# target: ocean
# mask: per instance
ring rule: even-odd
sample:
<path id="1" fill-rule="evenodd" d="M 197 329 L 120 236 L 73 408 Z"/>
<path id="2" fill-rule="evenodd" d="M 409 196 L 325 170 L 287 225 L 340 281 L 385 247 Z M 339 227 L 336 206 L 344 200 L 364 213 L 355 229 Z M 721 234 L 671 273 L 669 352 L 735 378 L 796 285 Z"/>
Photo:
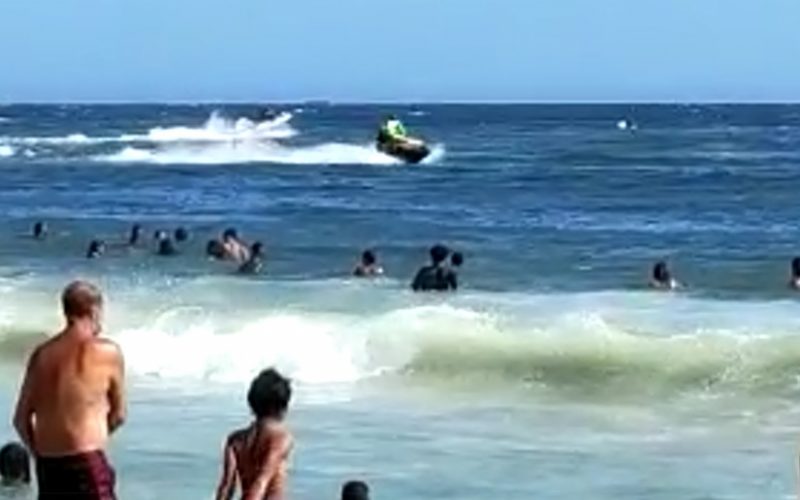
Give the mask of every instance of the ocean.
<path id="1" fill-rule="evenodd" d="M 753 500 L 794 498 L 800 417 L 800 323 L 797 296 L 788 289 L 790 259 L 799 253 L 800 105 L 347 105 L 307 103 L 273 107 L 289 114 L 276 121 L 256 121 L 259 105 L 0 105 L 0 413 L 0 441 L 13 438 L 10 419 L 23 364 L 30 347 L 61 327 L 57 296 L 68 281 L 80 277 L 97 282 L 107 295 L 106 332 L 123 347 L 129 378 L 130 418 L 111 445 L 122 499 L 210 499 L 219 474 L 222 442 L 229 431 L 250 421 L 245 396 L 250 379 L 263 368 L 274 365 L 291 377 L 296 391 L 288 420 L 297 438 L 291 466 L 291 498 L 336 498 L 342 482 L 356 477 L 371 483 L 374 499 L 552 499 Z M 204 257 L 205 243 L 229 226 L 267 246 L 264 274 L 248 278 Z M 466 255 L 457 294 L 412 294 L 408 283 L 438 241 Z M 403 165 L 372 148 L 376 125 L 390 112 L 433 146 L 433 155 L 421 165 Z M 152 233 L 186 226 L 192 236 L 174 259 L 155 256 Z M 646 288 L 653 262 L 667 260 L 684 288 L 671 294 Z M 387 274 L 374 282 L 349 277 L 362 249 L 375 248 Z M 107 242 L 110 250 L 101 259 L 85 260 L 86 244 L 95 237 Z M 145 242 L 134 250 L 123 245 L 134 222 L 145 227 Z M 43 242 L 28 236 L 35 221 L 47 221 L 50 233 Z"/>

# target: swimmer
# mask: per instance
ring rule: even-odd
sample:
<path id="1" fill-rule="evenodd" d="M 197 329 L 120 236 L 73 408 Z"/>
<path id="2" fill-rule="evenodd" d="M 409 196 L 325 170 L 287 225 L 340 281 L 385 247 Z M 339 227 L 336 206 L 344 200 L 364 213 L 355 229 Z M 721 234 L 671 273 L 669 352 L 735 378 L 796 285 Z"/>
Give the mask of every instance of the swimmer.
<path id="1" fill-rule="evenodd" d="M 652 272 L 650 283 L 650 288 L 661 290 L 676 290 L 680 285 L 673 277 L 666 262 L 660 261 L 654 265 Z"/>
<path id="2" fill-rule="evenodd" d="M 459 268 L 463 265 L 464 259 L 464 255 L 460 252 L 454 252 L 451 256 L 450 260 L 452 268 L 457 269 L 461 269 Z"/>
<path id="3" fill-rule="evenodd" d="M 369 486 L 364 481 L 349 481 L 343 485 L 341 493 L 341 500 L 369 500 L 370 496 Z"/>
<path id="4" fill-rule="evenodd" d="M 42 221 L 37 221 L 33 227 L 32 234 L 34 239 L 40 240 L 44 240 L 47 236 L 48 232 L 48 228 L 46 224 Z"/>
<path id="5" fill-rule="evenodd" d="M 246 263 L 249 259 L 249 250 L 245 244 L 239 238 L 237 231 L 233 228 L 229 228 L 223 233 L 222 240 L 225 250 L 225 257 L 239 263 Z"/>
<path id="6" fill-rule="evenodd" d="M 791 263 L 791 270 L 789 287 L 795 290 L 800 290 L 800 257 L 795 257 Z"/>
<path id="7" fill-rule="evenodd" d="M 232 432 L 228 437 L 224 449 L 223 470 L 216 493 L 216 500 L 228 500 L 232 498 L 238 482 L 242 490 L 241 498 L 245 500 L 281 500 L 285 499 L 287 476 L 287 462 L 293 446 L 293 438 L 284 421 L 292 395 L 290 381 L 273 369 L 269 369 L 261 372 L 251 384 L 247 397 L 250 408 L 255 418 L 249 427 Z"/>
<path id="8" fill-rule="evenodd" d="M 138 224 L 134 224 L 131 229 L 128 241 L 128 246 L 137 246 L 141 238 L 142 226 Z"/>
<path id="9" fill-rule="evenodd" d="M 384 271 L 377 261 L 377 257 L 374 251 L 370 250 L 366 250 L 362 254 L 360 263 L 354 268 L 353 275 L 356 277 L 374 277 L 383 275 Z"/>
<path id="10" fill-rule="evenodd" d="M 158 241 L 157 255 L 162 256 L 174 256 L 178 255 L 178 251 L 173 242 L 171 238 L 165 236 L 165 237 Z"/>
<path id="11" fill-rule="evenodd" d="M 105 253 L 106 247 L 105 243 L 101 240 L 96 239 L 91 241 L 87 250 L 86 257 L 88 259 L 93 259 L 97 258 L 101 256 Z"/>
<path id="12" fill-rule="evenodd" d="M 263 245 L 261 242 L 257 242 L 252 245 L 250 252 L 250 258 L 240 266 L 238 272 L 242 274 L 256 274 L 260 273 L 263 267 Z"/>
<path id="13" fill-rule="evenodd" d="M 206 247 L 206 254 L 210 259 L 215 260 L 221 260 L 225 259 L 225 248 L 223 244 L 218 240 L 214 239 L 215 240 L 209 240 Z"/>
<path id="14" fill-rule="evenodd" d="M 444 263 L 450 254 L 449 249 L 441 244 L 437 244 L 430 249 L 431 264 L 420 269 L 414 279 L 412 286 L 412 290 L 416 292 L 425 291 L 455 291 L 458 287 L 457 276 L 455 272 Z"/>
<path id="15" fill-rule="evenodd" d="M 30 484 L 31 480 L 30 463 L 30 456 L 26 448 L 19 443 L 14 442 L 4 445 L 0 450 L 0 485 L 11 487 Z"/>
<path id="16" fill-rule="evenodd" d="M 189 233 L 187 229 L 183 227 L 178 227 L 174 232 L 174 238 L 176 242 L 181 243 L 188 241 L 189 237 Z"/>

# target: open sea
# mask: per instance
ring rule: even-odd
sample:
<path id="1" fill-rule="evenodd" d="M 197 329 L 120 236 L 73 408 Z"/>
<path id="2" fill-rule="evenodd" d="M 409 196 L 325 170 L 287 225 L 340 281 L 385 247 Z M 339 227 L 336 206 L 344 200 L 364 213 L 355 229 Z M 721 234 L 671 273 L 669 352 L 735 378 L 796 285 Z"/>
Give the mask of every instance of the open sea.
<path id="1" fill-rule="evenodd" d="M 57 295 L 69 280 L 79 277 L 95 280 L 108 295 L 106 330 L 124 349 L 129 376 L 130 417 L 111 448 L 123 500 L 212 498 L 219 472 L 222 442 L 230 429 L 250 422 L 244 393 L 257 371 L 273 364 L 292 377 L 296 391 L 288 420 L 297 437 L 291 467 L 291 499 L 336 499 L 342 482 L 356 477 L 369 481 L 375 499 L 544 500 L 764 500 L 794 498 L 800 419 L 800 303 L 787 286 L 790 261 L 800 249 L 800 106 L 648 105 L 470 105 L 366 106 L 309 103 L 275 107 L 292 115 L 272 122 L 254 122 L 257 105 L 0 105 L 0 416 L 0 442 L 13 438 L 10 418 L 25 358 L 31 347 L 62 326 Z M 451 295 L 414 295 L 408 290 L 411 277 L 437 241 L 465 253 L 461 290 Z M 205 242 L 229 226 L 267 246 L 266 268 L 259 277 L 238 277 L 231 266 L 206 260 Z M 402 165 L 370 146 L 380 119 L 392 111 L 434 147 L 432 157 L 421 165 Z M 152 232 L 187 227 L 192 236 L 174 259 L 155 256 Z M 388 274 L 385 279 L 364 282 L 348 277 L 362 249 L 375 248 Z M 674 293 L 652 292 L 646 286 L 652 263 L 667 259 L 684 288 Z M 83 258 L 91 238 L 105 239 L 110 251 L 97 261 Z M 133 250 L 123 245 L 134 222 L 145 226 L 145 243 Z M 46 220 L 51 232 L 44 242 L 28 236 L 35 220 Z"/>

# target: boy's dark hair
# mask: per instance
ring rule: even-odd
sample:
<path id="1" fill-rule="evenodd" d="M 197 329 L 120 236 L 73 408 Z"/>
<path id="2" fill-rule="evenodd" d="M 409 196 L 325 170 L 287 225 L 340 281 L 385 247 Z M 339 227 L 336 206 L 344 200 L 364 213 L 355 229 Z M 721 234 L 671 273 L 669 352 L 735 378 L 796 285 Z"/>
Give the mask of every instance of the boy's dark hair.
<path id="1" fill-rule="evenodd" d="M 341 500 L 369 500 L 369 487 L 364 481 L 349 481 L 343 485 L 341 495 Z"/>
<path id="2" fill-rule="evenodd" d="M 795 257 L 792 261 L 791 265 L 793 278 L 794 277 L 800 277 L 800 257 Z"/>
<path id="3" fill-rule="evenodd" d="M 251 256 L 261 256 L 263 253 L 263 244 L 264 243 L 256 241 L 258 242 L 253 243 L 251 247 Z"/>
<path id="4" fill-rule="evenodd" d="M 31 482 L 30 463 L 29 453 L 21 444 L 12 442 L 7 444 L 0 449 L 0 478 L 4 484 L 22 483 L 27 484 Z"/>
<path id="5" fill-rule="evenodd" d="M 464 261 L 464 257 L 462 253 L 460 252 L 454 252 L 451 256 L 451 263 L 454 267 L 458 267 L 462 266 Z"/>
<path id="6" fill-rule="evenodd" d="M 291 397 L 292 391 L 290 381 L 281 375 L 277 370 L 272 368 L 262 371 L 252 382 L 247 397 L 248 403 L 252 411 L 257 418 L 274 418 L 281 417 L 287 410 Z"/>

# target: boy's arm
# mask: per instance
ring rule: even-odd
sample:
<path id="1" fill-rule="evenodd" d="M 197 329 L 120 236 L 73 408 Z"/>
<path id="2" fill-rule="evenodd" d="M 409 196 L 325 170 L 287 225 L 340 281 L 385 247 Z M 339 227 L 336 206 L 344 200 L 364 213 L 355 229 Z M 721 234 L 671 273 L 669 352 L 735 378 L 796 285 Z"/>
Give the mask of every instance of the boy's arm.
<path id="1" fill-rule="evenodd" d="M 262 465 L 259 471 L 258 476 L 243 497 L 243 500 L 261 500 L 266 498 L 270 485 L 279 472 L 283 462 L 286 458 L 291 447 L 291 438 L 287 430 L 281 430 L 275 434 L 270 445 L 269 453 Z"/>
<path id="2" fill-rule="evenodd" d="M 216 499 L 219 500 L 231 500 L 234 494 L 236 465 L 236 457 L 229 439 L 226 443 L 224 450 L 222 474 L 218 485 Z"/>

